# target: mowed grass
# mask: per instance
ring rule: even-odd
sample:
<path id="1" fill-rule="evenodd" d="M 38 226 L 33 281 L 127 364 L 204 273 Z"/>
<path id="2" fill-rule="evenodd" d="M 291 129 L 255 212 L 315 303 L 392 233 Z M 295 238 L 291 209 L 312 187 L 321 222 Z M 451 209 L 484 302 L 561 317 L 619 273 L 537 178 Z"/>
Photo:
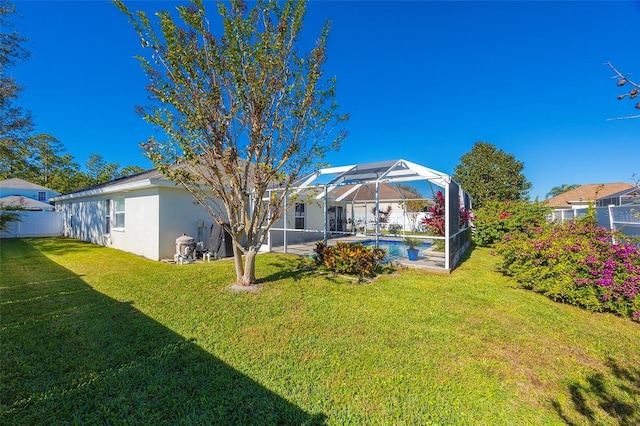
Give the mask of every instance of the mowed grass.
<path id="1" fill-rule="evenodd" d="M 1 424 L 256 424 L 401 425 L 440 424 L 531 425 L 576 424 L 625 425 L 640 424 L 640 324 L 609 314 L 595 314 L 554 302 L 524 289 L 495 271 L 496 260 L 488 250 L 477 249 L 451 276 L 412 270 L 388 270 L 369 284 L 320 274 L 308 268 L 308 259 L 272 254 L 258 256 L 257 275 L 263 281 L 257 294 L 230 291 L 235 275 L 232 261 L 177 266 L 152 261 L 121 252 L 73 240 L 52 238 L 0 241 L 2 338 L 0 414 Z"/>

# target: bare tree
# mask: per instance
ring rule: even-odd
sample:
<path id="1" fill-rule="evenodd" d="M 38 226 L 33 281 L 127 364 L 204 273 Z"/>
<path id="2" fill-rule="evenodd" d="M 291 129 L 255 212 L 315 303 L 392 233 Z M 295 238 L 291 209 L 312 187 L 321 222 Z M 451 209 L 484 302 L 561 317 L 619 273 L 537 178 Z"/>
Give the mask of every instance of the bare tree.
<path id="1" fill-rule="evenodd" d="M 610 62 L 606 62 L 604 65 L 608 65 L 615 74 L 615 75 L 609 78 L 616 79 L 618 88 L 627 85 L 631 87 L 629 91 L 618 96 L 617 99 L 620 100 L 627 98 L 632 99 L 637 99 L 640 92 L 640 85 L 629 79 L 628 74 L 626 75 L 623 74 L 614 67 Z M 630 115 L 626 117 L 611 118 L 607 120 L 618 120 L 634 118 L 640 118 L 640 115 Z M 636 109 L 640 109 L 640 101 L 635 106 Z"/>
<path id="2" fill-rule="evenodd" d="M 128 16 L 148 54 L 139 58 L 151 82 L 148 88 L 154 104 L 140 110 L 146 120 L 165 131 L 167 141 L 152 139 L 142 145 L 150 159 L 163 174 L 184 186 L 217 223 L 225 227 L 233 238 L 237 285 L 247 286 L 255 283 L 255 257 L 259 248 L 265 241 L 269 227 L 282 216 L 286 191 L 301 174 L 317 166 L 327 151 L 336 149 L 346 135 L 343 131 L 331 136 L 336 125 L 348 117 L 338 115 L 335 100 L 335 79 L 324 79 L 322 69 L 326 59 L 326 45 L 329 29 L 326 23 L 309 55 L 301 55 L 297 48 L 306 5 L 305 1 L 291 0 L 280 2 L 264 0 L 249 3 L 238 0 L 217 3 L 222 20 L 222 36 L 212 33 L 202 0 L 192 0 L 189 5 L 177 7 L 180 21 L 166 11 L 157 13 L 160 22 L 153 24 L 144 12 L 131 13 L 120 0 L 113 1 Z"/>

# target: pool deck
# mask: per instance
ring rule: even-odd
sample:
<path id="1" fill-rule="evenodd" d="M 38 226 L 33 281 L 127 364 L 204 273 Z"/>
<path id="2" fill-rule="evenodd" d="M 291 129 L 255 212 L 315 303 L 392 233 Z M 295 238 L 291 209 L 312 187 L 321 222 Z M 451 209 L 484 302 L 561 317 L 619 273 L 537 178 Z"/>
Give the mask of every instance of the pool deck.
<path id="1" fill-rule="evenodd" d="M 408 257 L 397 258 L 389 262 L 390 265 L 429 270 L 446 273 L 444 256 L 444 252 L 436 252 L 431 248 L 423 250 L 419 253 L 418 261 L 409 261 Z M 299 244 L 288 244 L 286 253 L 307 257 L 313 255 L 316 245 L 316 241 Z M 364 235 L 351 236 L 336 238 L 330 238 L 328 241 L 328 246 L 332 246 L 339 242 L 349 242 L 353 243 L 365 240 L 375 239 L 375 237 Z M 272 246 L 271 252 L 278 253 L 284 253 L 284 246 Z M 392 240 L 401 241 L 403 238 L 396 238 L 385 236 L 382 240 Z"/>

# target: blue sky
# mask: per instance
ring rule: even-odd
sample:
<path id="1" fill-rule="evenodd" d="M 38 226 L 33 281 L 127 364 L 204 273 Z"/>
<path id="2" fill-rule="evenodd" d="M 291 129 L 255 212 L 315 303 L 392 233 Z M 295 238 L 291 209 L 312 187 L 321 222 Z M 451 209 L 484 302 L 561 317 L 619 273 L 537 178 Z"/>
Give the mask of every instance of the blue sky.
<path id="1" fill-rule="evenodd" d="M 640 178 L 640 119 L 606 120 L 638 113 L 634 102 L 615 100 L 620 91 L 604 63 L 608 61 L 640 83 L 640 47 L 637 28 L 640 21 L 640 1 L 572 2 L 538 1 L 529 2 L 395 1 L 313 1 L 308 4 L 304 40 L 314 40 L 325 20 L 332 21 L 325 72 L 338 78 L 337 100 L 351 118 L 344 127 L 350 132 L 340 151 L 326 158 L 333 166 L 403 158 L 452 175 L 462 155 L 470 151 L 476 141 L 489 142 L 525 163 L 524 173 L 533 186 L 531 196 L 543 199 L 554 185 L 632 181 L 633 174 Z M 156 131 L 133 112 L 135 106 L 145 104 L 147 80 L 134 56 L 140 52 L 140 43 L 125 16 L 108 1 L 34 1 L 14 0 L 19 16 L 14 19 L 16 29 L 29 39 L 30 60 L 12 71 L 24 89 L 20 103 L 34 114 L 38 133 L 48 133 L 59 139 L 80 165 L 93 153 L 100 153 L 108 162 L 151 167 L 137 146 Z M 174 9 L 175 1 L 127 1 L 131 10 Z M 217 19 L 215 2 L 206 2 L 211 20 Z"/>

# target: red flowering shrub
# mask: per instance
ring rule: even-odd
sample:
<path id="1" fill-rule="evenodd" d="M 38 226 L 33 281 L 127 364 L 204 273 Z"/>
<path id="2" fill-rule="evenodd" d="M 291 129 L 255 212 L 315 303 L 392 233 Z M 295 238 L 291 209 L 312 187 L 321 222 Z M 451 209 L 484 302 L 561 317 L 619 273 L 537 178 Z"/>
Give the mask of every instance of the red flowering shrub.
<path id="1" fill-rule="evenodd" d="M 434 204 L 433 206 L 429 207 L 428 212 L 430 215 L 422 220 L 422 224 L 434 235 L 441 236 L 445 236 L 445 216 L 446 212 L 445 205 L 445 198 L 443 192 L 439 190 L 435 193 L 433 198 Z M 460 207 L 459 212 L 459 228 L 462 229 L 473 218 L 473 214 L 468 210 Z"/>
<path id="2" fill-rule="evenodd" d="M 591 311 L 612 312 L 640 321 L 640 250 L 630 244 L 611 244 L 613 233 L 597 226 L 578 222 L 572 222 L 552 227 L 534 228 L 529 235 L 520 234 L 514 237 L 506 236 L 502 243 L 496 246 L 498 253 L 503 255 L 502 270 L 528 288 L 546 295 L 555 300 L 583 307 Z"/>

